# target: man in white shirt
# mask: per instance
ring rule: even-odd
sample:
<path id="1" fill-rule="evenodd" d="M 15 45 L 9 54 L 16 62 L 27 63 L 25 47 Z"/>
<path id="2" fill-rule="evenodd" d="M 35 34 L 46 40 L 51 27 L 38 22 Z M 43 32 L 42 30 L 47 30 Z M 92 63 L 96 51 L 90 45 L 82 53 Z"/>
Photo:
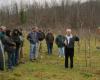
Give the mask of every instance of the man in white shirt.
<path id="1" fill-rule="evenodd" d="M 75 41 L 79 41 L 79 38 L 78 37 L 73 35 L 72 32 L 72 30 L 71 29 L 67 29 L 66 31 L 66 35 L 65 46 L 65 68 L 68 68 L 68 60 L 70 57 L 70 68 L 73 68 L 73 64 L 74 50 L 74 45 Z"/>

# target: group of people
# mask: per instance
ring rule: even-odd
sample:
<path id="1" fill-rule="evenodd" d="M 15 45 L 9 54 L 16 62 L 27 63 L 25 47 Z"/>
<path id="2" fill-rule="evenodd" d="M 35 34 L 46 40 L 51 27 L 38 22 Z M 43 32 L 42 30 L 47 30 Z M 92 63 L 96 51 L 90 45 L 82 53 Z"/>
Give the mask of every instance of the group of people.
<path id="1" fill-rule="evenodd" d="M 31 32 L 29 32 L 27 36 L 27 40 L 29 41 L 30 45 L 30 54 L 29 52 L 30 57 L 29 57 L 32 62 L 36 60 L 38 58 L 39 54 L 39 47 L 40 41 L 41 43 L 44 39 L 46 41 L 47 47 L 48 55 L 52 55 L 53 51 L 52 52 L 53 48 L 54 41 L 58 47 L 59 57 L 62 57 L 62 55 L 65 59 L 65 68 L 68 68 L 69 67 L 68 64 L 68 59 L 70 58 L 70 68 L 73 68 L 73 64 L 74 50 L 74 45 L 75 41 L 79 41 L 79 37 L 75 35 L 75 37 L 72 33 L 72 30 L 70 29 L 66 29 L 66 35 L 64 35 L 60 33 L 56 37 L 55 39 L 55 37 L 51 30 L 49 29 L 47 33 L 46 32 L 46 36 L 43 30 L 38 28 L 38 26 L 37 28 L 36 26 L 32 28 Z M 1 27 L 0 28 L 0 55 L 3 54 L 7 53 L 8 57 L 7 59 L 8 69 L 14 69 L 12 68 L 18 65 L 20 60 L 23 58 L 23 54 L 24 38 L 22 29 L 15 29 L 11 31 L 12 30 L 6 29 L 7 28 L 3 26 Z M 4 66 L 4 62 L 2 62 L 3 58 L 2 57 L 2 61 L 0 58 L 0 69 L 3 70 Z M 23 59 L 21 62 L 24 63 Z M 0 57 L 1 59 L 1 55 Z M 4 58 L 4 55 L 3 56 Z"/>
<path id="2" fill-rule="evenodd" d="M 22 63 L 22 60 L 21 60 L 23 57 L 23 51 L 22 53 L 23 49 L 22 51 L 23 47 L 23 44 L 24 40 L 23 36 L 22 29 L 15 29 L 11 31 L 12 30 L 5 28 L 7 27 L 1 26 L 0 29 L 0 69 L 3 70 L 4 70 L 6 65 L 4 64 L 7 62 L 7 69 L 10 70 L 8 69 L 12 70 L 14 67 L 18 66 L 19 62 L 19 58 Z M 5 54 L 7 53 L 7 61 L 6 60 Z"/>

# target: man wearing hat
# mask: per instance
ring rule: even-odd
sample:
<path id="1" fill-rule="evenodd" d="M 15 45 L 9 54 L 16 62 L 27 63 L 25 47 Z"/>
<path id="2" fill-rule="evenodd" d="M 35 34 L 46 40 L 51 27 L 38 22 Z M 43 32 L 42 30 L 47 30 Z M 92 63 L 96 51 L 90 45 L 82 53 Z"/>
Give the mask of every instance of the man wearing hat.
<path id="1" fill-rule="evenodd" d="M 65 68 L 68 68 L 68 60 L 70 57 L 70 68 L 73 68 L 73 64 L 74 50 L 74 45 L 75 41 L 79 41 L 79 38 L 78 37 L 73 35 L 72 32 L 72 30 L 70 29 L 66 29 L 66 34 L 65 47 Z"/>

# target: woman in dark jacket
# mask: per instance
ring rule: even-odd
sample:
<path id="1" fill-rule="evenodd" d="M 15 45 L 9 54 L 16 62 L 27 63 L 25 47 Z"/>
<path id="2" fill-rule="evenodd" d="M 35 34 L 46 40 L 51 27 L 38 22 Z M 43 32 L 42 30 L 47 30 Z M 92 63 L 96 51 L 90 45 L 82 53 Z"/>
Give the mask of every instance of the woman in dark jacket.
<path id="1" fill-rule="evenodd" d="M 15 54 L 15 65 L 17 66 L 19 63 L 19 52 L 21 45 L 21 43 L 19 31 L 18 29 L 14 29 L 12 34 L 12 38 L 16 45 Z"/>

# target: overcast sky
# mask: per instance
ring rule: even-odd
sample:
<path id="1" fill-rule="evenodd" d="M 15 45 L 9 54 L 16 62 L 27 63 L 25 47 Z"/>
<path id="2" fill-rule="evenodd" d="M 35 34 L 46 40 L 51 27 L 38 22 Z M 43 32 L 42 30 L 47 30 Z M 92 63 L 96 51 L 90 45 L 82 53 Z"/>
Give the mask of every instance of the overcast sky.
<path id="1" fill-rule="evenodd" d="M 51 0 L 0 0 L 0 9 L 2 6 L 10 5 L 13 4 L 14 2 L 17 2 L 19 4 L 20 2 L 23 1 L 24 3 L 32 3 L 33 1 L 41 2 L 42 5 L 43 1 L 47 1 L 50 2 Z M 79 0 L 83 2 L 87 0 Z M 59 2 L 60 0 L 55 0 Z M 78 1 L 78 0 L 73 0 L 73 1 Z M 12 3 L 13 2 L 13 3 Z"/>

